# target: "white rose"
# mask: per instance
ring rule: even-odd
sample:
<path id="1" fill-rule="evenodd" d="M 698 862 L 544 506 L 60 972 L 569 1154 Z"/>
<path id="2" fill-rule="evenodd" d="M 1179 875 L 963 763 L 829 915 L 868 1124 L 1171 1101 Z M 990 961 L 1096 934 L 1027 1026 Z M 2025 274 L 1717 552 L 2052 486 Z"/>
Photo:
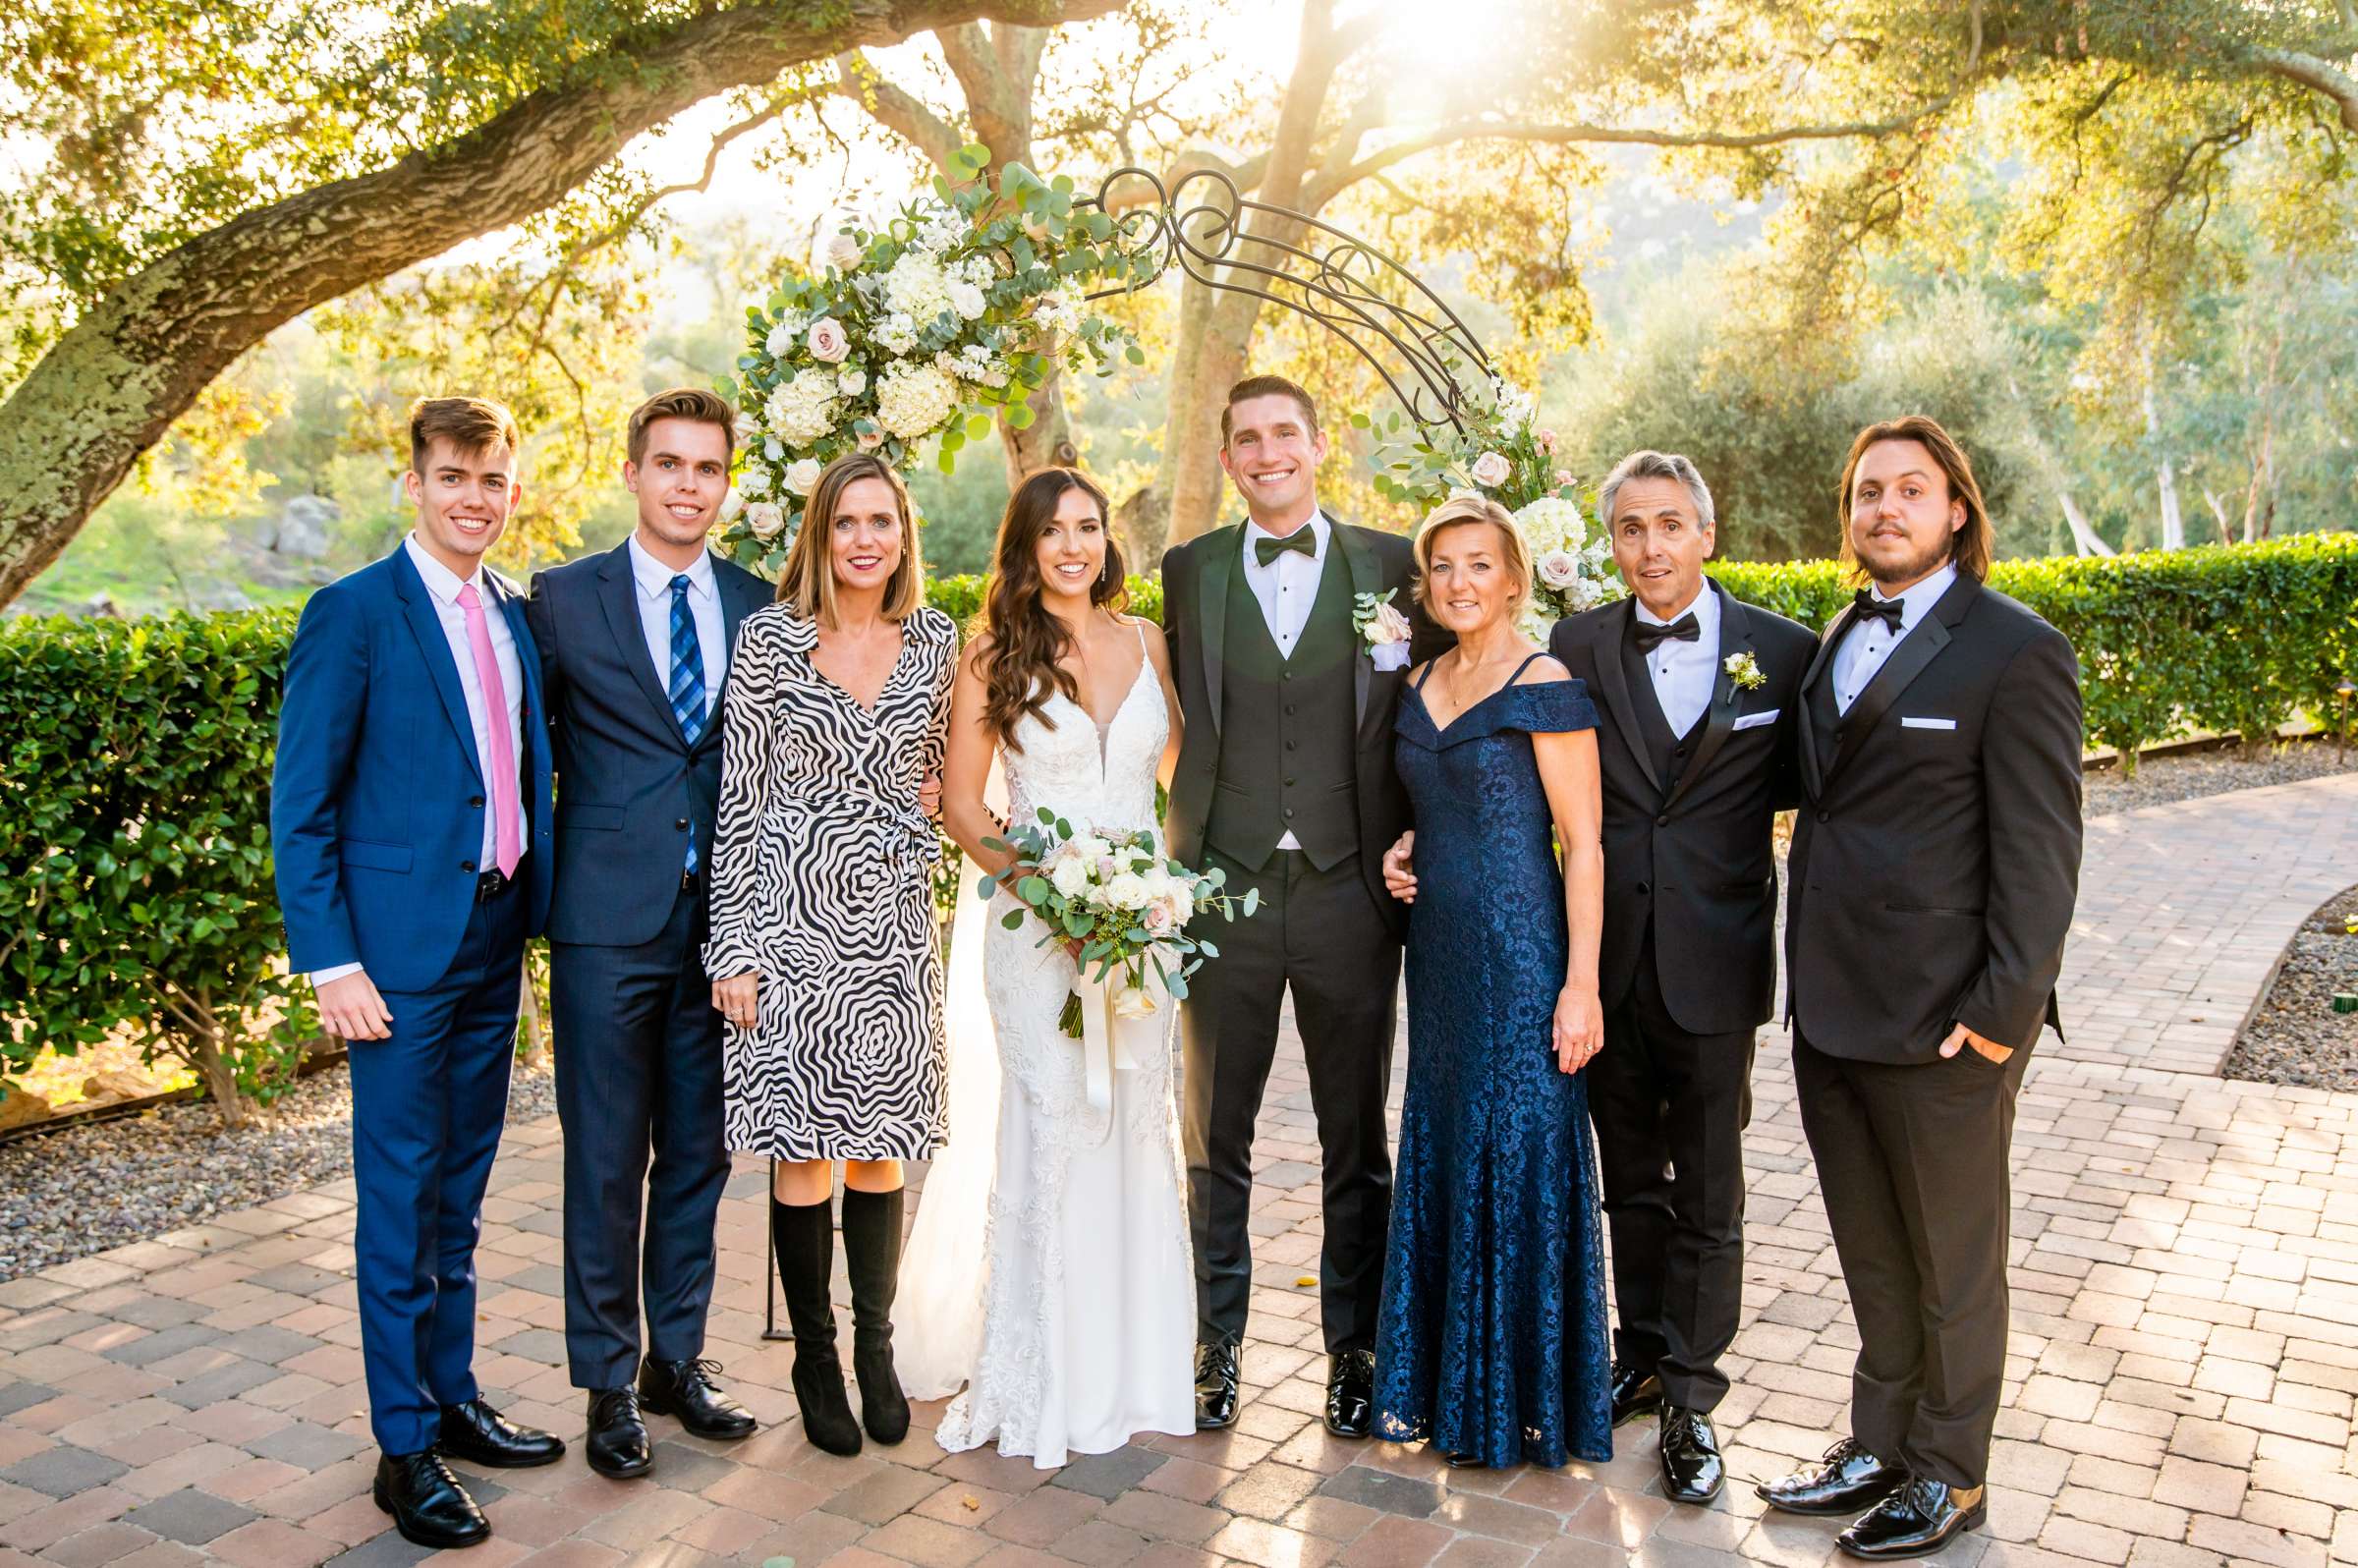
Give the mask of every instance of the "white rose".
<path id="1" fill-rule="evenodd" d="M 824 467 L 816 458 L 805 457 L 788 466 L 783 476 L 783 483 L 786 489 L 798 495 L 809 495 L 816 485 Z"/>
<path id="2" fill-rule="evenodd" d="M 786 322 L 782 321 L 772 327 L 765 341 L 765 347 L 772 358 L 783 359 L 792 352 L 798 340 L 798 335 Z"/>
<path id="3" fill-rule="evenodd" d="M 746 507 L 746 518 L 749 529 L 758 539 L 767 542 L 775 538 L 784 527 L 785 515 L 781 507 L 772 502 L 757 502 Z"/>
<path id="4" fill-rule="evenodd" d="M 986 300 L 981 289 L 963 280 L 949 283 L 948 289 L 951 305 L 960 316 L 967 320 L 974 320 L 983 314 L 986 308 Z"/>
<path id="5" fill-rule="evenodd" d="M 733 419 L 732 427 L 737 445 L 749 447 L 760 435 L 762 427 L 760 420 L 750 412 L 741 411 Z"/>
<path id="6" fill-rule="evenodd" d="M 1058 861 L 1048 872 L 1050 882 L 1060 894 L 1068 898 L 1076 897 L 1087 887 L 1089 878 L 1089 865 L 1077 858 L 1066 858 Z"/>
<path id="7" fill-rule="evenodd" d="M 1124 871 L 1109 879 L 1104 888 L 1104 899 L 1115 908 L 1128 911 L 1143 909 L 1149 901 L 1146 883 L 1135 873 Z"/>
<path id="8" fill-rule="evenodd" d="M 824 364 L 838 364 L 846 358 L 850 347 L 848 337 L 841 323 L 830 316 L 812 324 L 806 341 L 814 358 Z"/>
<path id="9" fill-rule="evenodd" d="M 1493 488 L 1503 484 L 1511 476 L 1511 464 L 1504 455 L 1494 451 L 1486 451 L 1477 458 L 1471 468 L 1471 475 L 1478 484 Z"/>
<path id="10" fill-rule="evenodd" d="M 732 486 L 725 495 L 718 512 L 719 519 L 723 524 L 732 521 L 745 507 L 745 497 L 738 487 Z"/>
<path id="11" fill-rule="evenodd" d="M 866 389 L 868 379 L 865 371 L 857 367 L 851 367 L 838 372 L 836 382 L 838 393 L 846 397 L 856 397 Z"/>
<path id="12" fill-rule="evenodd" d="M 1543 554 L 1536 564 L 1536 574 L 1542 583 L 1552 588 L 1567 588 L 1579 579 L 1579 563 L 1575 556 L 1564 550 L 1552 550 Z"/>
<path id="13" fill-rule="evenodd" d="M 824 261 L 841 272 L 850 273 L 865 259 L 865 252 L 850 232 L 839 232 L 827 241 L 824 251 Z"/>

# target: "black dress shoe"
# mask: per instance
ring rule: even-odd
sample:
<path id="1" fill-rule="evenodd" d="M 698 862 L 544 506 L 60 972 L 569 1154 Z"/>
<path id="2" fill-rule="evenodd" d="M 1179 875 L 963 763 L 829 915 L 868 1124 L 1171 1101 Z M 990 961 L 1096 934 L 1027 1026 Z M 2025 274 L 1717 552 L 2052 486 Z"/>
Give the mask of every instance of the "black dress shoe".
<path id="1" fill-rule="evenodd" d="M 1355 1350 L 1338 1353 L 1331 1358 L 1324 1416 L 1326 1429 L 1339 1436 L 1361 1439 L 1370 1435 L 1373 1425 L 1373 1397 L 1376 1361 L 1372 1350 Z"/>
<path id="2" fill-rule="evenodd" d="M 1707 1414 L 1668 1404 L 1662 1408 L 1658 1458 L 1665 1495 L 1675 1502 L 1703 1505 L 1714 1499 L 1723 1487 L 1725 1473 L 1715 1434 Z"/>
<path id="3" fill-rule="evenodd" d="M 758 1424 L 739 1403 L 718 1389 L 710 1379 L 722 1370 L 718 1363 L 704 1359 L 679 1362 L 646 1362 L 641 1369 L 638 1389 L 640 1407 L 646 1412 L 676 1417 L 692 1435 L 714 1440 L 736 1440 L 756 1432 Z"/>
<path id="4" fill-rule="evenodd" d="M 1909 1478 L 1903 1465 L 1878 1458 L 1853 1438 L 1845 1438 L 1826 1449 L 1820 1466 L 1756 1485 L 1757 1495 L 1782 1512 L 1812 1516 L 1856 1513 L 1892 1493 Z"/>
<path id="5" fill-rule="evenodd" d="M 1615 1361 L 1611 1366 L 1609 1387 L 1611 1425 L 1616 1428 L 1640 1416 L 1656 1412 L 1661 1406 L 1662 1390 L 1657 1374 L 1651 1369 L 1644 1369 L 1625 1361 Z"/>
<path id="6" fill-rule="evenodd" d="M 471 1546 L 490 1538 L 488 1520 L 433 1448 L 402 1456 L 381 1455 L 372 1488 L 375 1505 L 392 1516 L 398 1533 L 407 1540 L 432 1550 Z"/>
<path id="7" fill-rule="evenodd" d="M 584 1447 L 591 1469 L 611 1479 L 633 1479 L 647 1474 L 652 1465 L 651 1442 L 642 1415 L 639 1395 L 634 1388 L 628 1386 L 591 1391 L 589 1397 L 588 1431 Z"/>
<path id="8" fill-rule="evenodd" d="M 464 1404 L 441 1406 L 437 1450 L 447 1458 L 459 1459 L 489 1468 L 530 1468 L 557 1462 L 565 1452 L 565 1443 L 553 1434 L 515 1425 L 479 1398 Z"/>
<path id="9" fill-rule="evenodd" d="M 1196 1354 L 1196 1423 L 1199 1429 L 1222 1428 L 1231 1426 L 1237 1418 L 1239 1402 L 1239 1345 L 1233 1341 L 1221 1343 L 1198 1343 Z"/>
<path id="10" fill-rule="evenodd" d="M 1898 1559 L 1928 1555 L 1943 1548 L 1961 1534 L 1979 1528 L 1985 1520 L 1985 1487 L 1958 1488 L 1929 1478 L 1913 1477 L 1837 1537 L 1837 1543 L 1848 1555 L 1868 1559 Z"/>

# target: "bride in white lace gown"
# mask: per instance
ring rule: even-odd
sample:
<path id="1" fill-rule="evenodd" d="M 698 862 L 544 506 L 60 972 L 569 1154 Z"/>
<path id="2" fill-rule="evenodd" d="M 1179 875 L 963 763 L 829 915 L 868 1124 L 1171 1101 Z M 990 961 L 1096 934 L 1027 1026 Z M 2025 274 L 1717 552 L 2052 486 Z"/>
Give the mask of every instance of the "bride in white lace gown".
<path id="1" fill-rule="evenodd" d="M 1176 1005 L 1165 996 L 1156 1047 L 1112 1070 L 1111 1116 L 1090 1106 L 1082 1042 L 1063 1035 L 1057 1022 L 1076 973 L 1073 958 L 1035 917 L 1008 930 L 1002 917 L 1022 906 L 1002 892 L 983 907 L 973 884 L 1010 860 L 982 842 L 999 832 L 998 815 L 1027 820 L 1044 805 L 1078 827 L 1153 828 L 1155 784 L 1176 753 L 1177 710 L 1159 628 L 1119 614 L 1122 566 L 1105 525 L 1106 496 L 1077 472 L 1048 469 L 1019 486 L 1001 526 L 984 621 L 959 667 L 943 784 L 944 824 L 967 852 L 966 893 L 953 942 L 948 1008 L 951 1062 L 950 1146 L 929 1169 L 903 1266 L 895 1324 L 901 1380 L 914 1398 L 939 1397 L 967 1385 L 941 1417 L 935 1439 L 952 1452 L 991 1442 L 1043 1468 L 1121 1447 L 1141 1432 L 1193 1433 L 1195 1301 L 1171 1074 Z M 1003 811 L 988 799 L 1003 767 Z"/>

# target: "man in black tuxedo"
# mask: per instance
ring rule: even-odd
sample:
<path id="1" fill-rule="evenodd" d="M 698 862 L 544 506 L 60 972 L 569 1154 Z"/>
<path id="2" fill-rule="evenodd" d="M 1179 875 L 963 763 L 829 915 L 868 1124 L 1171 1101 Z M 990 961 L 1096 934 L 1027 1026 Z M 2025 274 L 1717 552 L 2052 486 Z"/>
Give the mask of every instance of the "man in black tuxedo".
<path id="1" fill-rule="evenodd" d="M 564 1133 L 566 1334 L 572 1383 L 589 1391 L 588 1461 L 618 1480 L 647 1474 L 653 1459 L 643 1411 L 673 1414 L 697 1436 L 727 1439 L 752 1434 L 756 1421 L 711 1382 L 714 1366 L 701 1359 L 715 1271 L 715 1214 L 730 1164 L 723 1141 L 721 1023 L 702 962 L 722 755 L 720 700 L 737 625 L 772 597 L 768 584 L 706 549 L 729 487 L 733 411 L 712 392 L 678 388 L 650 399 L 630 418 L 624 477 L 637 498 L 638 526 L 621 546 L 536 575 L 528 616 L 541 658 L 558 775 L 556 877 L 550 919 L 552 1007 L 560 1118 Z M 640 1308 L 644 1289 L 646 1342 L 643 1360 Z"/>
<path id="2" fill-rule="evenodd" d="M 1710 489 L 1688 457 L 1642 450 L 1621 461 L 1600 487 L 1600 512 L 1631 597 L 1563 620 L 1550 637 L 1550 652 L 1585 683 L 1613 736 L 1600 744 L 1606 904 L 1600 971 L 1607 1042 L 1587 1073 L 1611 1239 L 1617 1324 L 1612 1392 L 1615 1424 L 1658 1406 L 1664 1493 L 1677 1501 L 1708 1502 L 1725 1477 L 1710 1416 L 1730 1386 L 1716 1365 L 1739 1327 L 1742 1280 L 1743 1129 L 1748 1121 L 1755 1032 L 1773 1012 L 1775 890 L 1773 812 L 1794 804 L 1798 694 L 1816 640 L 1804 626 L 1735 597 L 1703 574 L 1716 536 Z"/>
<path id="3" fill-rule="evenodd" d="M 1249 521 L 1212 531 L 1168 552 L 1162 563 L 1165 631 L 1186 730 L 1166 812 L 1170 853 L 1193 868 L 1223 869 L 1230 892 L 1261 889 L 1261 912 L 1218 934 L 1219 954 L 1195 976 L 1183 1009 L 1184 1131 L 1199 1301 L 1198 1426 L 1218 1428 L 1235 1421 L 1250 1280 L 1251 1143 L 1289 986 L 1304 1046 L 1323 1166 L 1322 1329 L 1330 1360 L 1325 1425 L 1341 1436 L 1371 1431 L 1375 1340 L 1391 1188 L 1385 1113 L 1406 908 L 1385 894 L 1379 858 L 1408 824 L 1409 803 L 1392 767 L 1392 720 L 1411 643 L 1371 643 L 1354 611 L 1379 597 L 1414 620 L 1414 660 L 1433 656 L 1450 640 L 1412 609 L 1410 541 L 1332 521 L 1319 507 L 1314 473 L 1329 448 L 1309 394 L 1284 378 L 1258 375 L 1232 387 L 1222 418 L 1222 464 L 1244 500 Z"/>
<path id="4" fill-rule="evenodd" d="M 1846 555 L 1871 582 L 1829 625 L 1804 683 L 1799 753 L 1805 794 L 1790 859 L 1787 969 L 1798 1100 L 1862 1342 L 1854 1373 L 1851 1432 L 1819 1466 L 1759 1488 L 1769 1504 L 1794 1513 L 1863 1513 L 1838 1539 L 1846 1553 L 1867 1558 L 1922 1556 L 1979 1525 L 2007 1341 L 2008 1154 L 2016 1095 L 2043 1024 L 2059 1025 L 2054 993 L 2081 860 L 2081 717 L 2075 654 L 2065 638 L 2023 605 L 1985 587 L 1993 532 L 1967 457 L 1947 432 L 1927 417 L 1872 424 L 1855 439 L 1842 479 Z"/>

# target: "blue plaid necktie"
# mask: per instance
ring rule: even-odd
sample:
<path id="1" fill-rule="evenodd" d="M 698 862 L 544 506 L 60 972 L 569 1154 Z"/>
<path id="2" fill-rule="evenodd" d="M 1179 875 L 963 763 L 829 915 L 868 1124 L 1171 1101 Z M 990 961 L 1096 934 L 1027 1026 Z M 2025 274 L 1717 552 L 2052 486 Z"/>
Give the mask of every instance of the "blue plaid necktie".
<path id="1" fill-rule="evenodd" d="M 667 695 L 673 711 L 690 746 L 695 746 L 706 726 L 705 686 L 699 640 L 689 600 L 690 577 L 676 574 L 671 580 L 670 635 L 671 666 Z M 692 832 L 684 868 L 693 874 L 699 860 Z"/>

